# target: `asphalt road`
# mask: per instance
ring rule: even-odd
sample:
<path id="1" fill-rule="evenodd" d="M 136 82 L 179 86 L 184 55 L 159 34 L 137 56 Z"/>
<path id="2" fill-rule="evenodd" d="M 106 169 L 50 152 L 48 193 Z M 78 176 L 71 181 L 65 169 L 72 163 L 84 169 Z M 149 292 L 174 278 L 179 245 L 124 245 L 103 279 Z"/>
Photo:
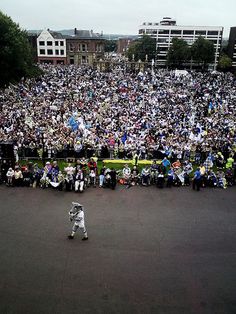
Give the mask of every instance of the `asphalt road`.
<path id="1" fill-rule="evenodd" d="M 225 190 L 206 189 L 199 192 L 186 188 L 176 188 L 159 190 L 154 187 L 134 187 L 127 189 L 119 186 L 116 191 L 90 188 L 82 195 L 71 192 L 64 192 L 27 188 L 8 188 L 0 185 L 0 314 L 20 313 L 24 314 L 47 313 L 57 314 L 86 313 L 117 313 L 220 314 L 236 314 L 236 187 Z M 84 204 L 89 241 L 82 241 L 79 234 L 71 241 L 66 238 L 72 229 L 68 217 L 71 201 L 78 201 Z"/>

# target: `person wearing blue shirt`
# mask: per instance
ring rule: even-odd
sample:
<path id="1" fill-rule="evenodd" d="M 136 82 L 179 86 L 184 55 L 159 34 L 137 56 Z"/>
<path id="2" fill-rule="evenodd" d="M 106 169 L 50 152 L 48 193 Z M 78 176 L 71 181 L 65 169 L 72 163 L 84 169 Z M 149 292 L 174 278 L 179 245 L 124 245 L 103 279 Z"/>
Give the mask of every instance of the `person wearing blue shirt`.
<path id="1" fill-rule="evenodd" d="M 166 158 L 168 157 L 164 157 L 164 159 L 162 161 L 162 165 L 166 168 L 170 166 L 170 161 Z"/>
<path id="2" fill-rule="evenodd" d="M 197 191 L 201 190 L 200 189 L 201 183 L 201 175 L 200 168 L 197 168 L 195 172 L 194 173 L 193 181 L 192 184 L 193 184 L 192 186 L 195 191 L 195 187 L 197 187 Z"/>

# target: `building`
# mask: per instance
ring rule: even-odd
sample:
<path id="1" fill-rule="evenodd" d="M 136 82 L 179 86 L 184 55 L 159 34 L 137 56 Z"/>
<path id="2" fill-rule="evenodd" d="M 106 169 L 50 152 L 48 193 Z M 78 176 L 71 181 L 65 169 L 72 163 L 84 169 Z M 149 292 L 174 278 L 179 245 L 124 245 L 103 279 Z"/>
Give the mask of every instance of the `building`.
<path id="1" fill-rule="evenodd" d="M 66 52 L 66 39 L 59 33 L 51 31 L 49 29 L 47 30 L 43 30 L 40 34 L 37 39 L 37 50 L 38 62 L 41 63 L 48 63 L 56 65 L 57 64 L 65 64 L 67 63 Z"/>
<path id="2" fill-rule="evenodd" d="M 67 64 L 74 64 L 79 65 L 84 64 L 93 65 L 94 62 L 103 59 L 104 55 L 105 45 L 105 40 L 102 34 L 95 33 L 91 30 L 77 30 L 75 27 L 73 36 L 66 36 L 67 48 Z"/>
<path id="3" fill-rule="evenodd" d="M 128 49 L 130 44 L 133 40 L 132 38 L 119 38 L 117 42 L 117 53 L 121 54 L 125 54 L 126 53 Z"/>
<path id="4" fill-rule="evenodd" d="M 215 49 L 215 60 L 213 66 L 215 69 L 218 62 L 219 54 L 220 52 L 223 33 L 223 27 L 219 26 L 181 26 L 177 25 L 175 20 L 168 17 L 164 17 L 159 23 L 145 22 L 140 26 L 139 31 L 139 36 L 144 35 L 148 35 L 156 39 L 156 47 L 157 51 L 156 64 L 162 66 L 166 65 L 167 54 L 171 44 L 173 38 L 183 39 L 191 46 L 196 39 L 200 36 L 213 42 Z"/>
<path id="5" fill-rule="evenodd" d="M 228 46 L 227 53 L 228 51 L 228 55 L 232 60 L 232 65 L 235 69 L 236 67 L 236 27 L 231 27 L 230 30 Z"/>

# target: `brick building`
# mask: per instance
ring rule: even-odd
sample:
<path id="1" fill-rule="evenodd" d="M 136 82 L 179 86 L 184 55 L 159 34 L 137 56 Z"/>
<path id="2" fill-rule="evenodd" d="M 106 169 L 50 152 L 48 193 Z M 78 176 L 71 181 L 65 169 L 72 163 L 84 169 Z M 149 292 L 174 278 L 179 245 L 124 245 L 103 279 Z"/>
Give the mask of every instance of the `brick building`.
<path id="1" fill-rule="evenodd" d="M 103 59 L 104 55 L 105 40 L 101 34 L 95 33 L 91 30 L 77 30 L 75 27 L 74 32 L 74 36 L 66 36 L 67 56 L 67 64 L 75 64 L 77 65 L 86 64 L 92 65 L 96 61 Z"/>
<path id="2" fill-rule="evenodd" d="M 119 38 L 117 42 L 117 53 L 121 54 L 125 54 L 126 53 L 128 49 L 130 44 L 133 40 L 132 38 Z"/>

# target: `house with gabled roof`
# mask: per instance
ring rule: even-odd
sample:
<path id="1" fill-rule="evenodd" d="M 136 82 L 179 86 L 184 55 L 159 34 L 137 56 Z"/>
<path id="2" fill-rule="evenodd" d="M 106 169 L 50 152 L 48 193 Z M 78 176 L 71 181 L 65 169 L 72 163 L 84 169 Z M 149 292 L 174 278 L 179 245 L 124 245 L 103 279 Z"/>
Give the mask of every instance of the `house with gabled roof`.
<path id="1" fill-rule="evenodd" d="M 37 39 L 37 52 L 38 62 L 41 63 L 47 63 L 56 65 L 57 64 L 66 64 L 67 62 L 66 49 L 66 38 L 60 33 L 52 31 L 48 29 L 49 30 L 43 30 L 39 35 Z"/>

